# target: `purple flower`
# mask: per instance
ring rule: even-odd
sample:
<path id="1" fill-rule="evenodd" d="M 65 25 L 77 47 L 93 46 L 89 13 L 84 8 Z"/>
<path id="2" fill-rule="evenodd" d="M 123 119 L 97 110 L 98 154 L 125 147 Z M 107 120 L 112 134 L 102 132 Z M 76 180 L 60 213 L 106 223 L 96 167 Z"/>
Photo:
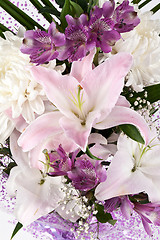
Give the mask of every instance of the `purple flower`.
<path id="1" fill-rule="evenodd" d="M 89 53 L 89 51 L 93 49 L 95 47 L 95 43 L 89 39 L 88 25 L 87 16 L 84 14 L 83 14 L 78 18 L 73 18 L 72 16 L 68 15 L 66 16 L 66 20 L 68 24 L 68 26 L 65 31 L 66 41 L 66 45 L 64 46 L 63 53 L 62 52 L 63 59 L 67 59 L 70 61 L 75 61 L 80 60 Z"/>
<path id="2" fill-rule="evenodd" d="M 104 167 L 102 166 L 100 161 L 94 161 L 94 163 L 92 163 L 92 161 L 88 156 L 84 155 L 76 159 L 74 168 L 68 173 L 68 177 L 72 180 L 72 183 L 75 188 L 80 190 L 83 191 L 89 191 L 89 190 L 94 188 L 97 184 L 106 180 L 106 171 Z"/>
<path id="3" fill-rule="evenodd" d="M 23 40 L 23 44 L 21 48 L 21 52 L 26 54 L 30 54 L 30 58 L 31 62 L 39 64 L 42 64 L 54 59 L 58 59 L 61 60 L 61 48 L 65 43 L 65 35 L 59 32 L 58 31 L 54 22 L 52 22 L 49 27 L 48 32 L 48 33 L 44 31 L 39 30 L 39 29 L 34 31 L 30 30 L 26 31 L 25 36 Z"/>
<path id="4" fill-rule="evenodd" d="M 121 198 L 119 197 L 116 197 L 109 199 L 105 201 L 104 206 L 104 210 L 107 212 L 112 212 L 118 208 L 120 206 L 121 202 Z"/>
<path id="5" fill-rule="evenodd" d="M 143 225 L 145 230 L 148 234 L 148 235 L 152 236 L 152 232 L 150 227 L 149 224 L 154 223 L 156 225 L 160 226 L 160 203 L 153 203 L 141 204 L 136 202 L 135 204 L 134 202 L 134 209 L 141 217 Z"/>
<path id="6" fill-rule="evenodd" d="M 54 151 L 48 154 L 50 162 L 49 165 L 53 168 L 53 172 L 50 172 L 49 175 L 52 176 L 56 176 L 67 175 L 67 172 L 71 170 L 73 165 L 73 157 L 76 157 L 73 155 L 71 159 L 68 156 L 60 144 L 57 150 L 58 151 Z"/>
<path id="7" fill-rule="evenodd" d="M 120 35 L 117 31 L 113 30 L 114 25 L 114 21 L 111 18 L 105 17 L 102 18 L 103 9 L 101 8 L 96 7 L 94 11 L 92 11 L 90 18 L 89 24 L 90 38 L 91 39 L 96 43 L 96 47 L 100 47 L 102 51 L 103 51 L 106 53 L 110 52 L 113 49 L 110 47 L 114 45 L 116 41 L 120 39 Z M 108 11 L 106 11 L 106 15 L 108 16 L 110 15 Z"/>
<path id="8" fill-rule="evenodd" d="M 133 6 L 129 6 L 129 2 L 128 0 L 124 0 L 115 10 L 113 16 L 114 22 L 115 20 L 114 30 L 115 30 L 120 33 L 127 32 L 129 32 L 130 31 L 140 23 L 140 19 L 138 18 L 137 14 L 134 10 L 134 8 Z"/>

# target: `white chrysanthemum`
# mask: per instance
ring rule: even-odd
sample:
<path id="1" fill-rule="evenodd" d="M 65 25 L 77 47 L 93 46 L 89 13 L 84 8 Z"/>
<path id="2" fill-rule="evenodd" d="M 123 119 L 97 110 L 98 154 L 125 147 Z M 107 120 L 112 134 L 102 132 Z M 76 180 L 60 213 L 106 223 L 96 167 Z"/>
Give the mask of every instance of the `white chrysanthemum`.
<path id="1" fill-rule="evenodd" d="M 44 106 L 42 98 L 44 94 L 42 87 L 33 79 L 31 73 L 27 67 L 29 64 L 29 59 L 28 55 L 25 55 L 20 52 L 19 48 L 21 44 L 21 38 L 16 36 L 12 37 L 12 33 L 6 32 L 5 35 L 7 39 L 6 40 L 0 39 L 0 56 L 1 54 L 0 61 L 0 113 L 11 108 L 12 110 L 12 117 L 15 118 L 19 117 L 21 113 L 27 122 L 31 122 L 34 118 L 34 113 L 41 114 L 44 112 Z"/>
<path id="2" fill-rule="evenodd" d="M 151 20 L 151 16 L 152 16 L 150 12 L 147 12 L 139 16 L 141 21 L 139 25 L 133 30 L 127 33 L 122 33 L 122 39 L 117 42 L 113 48 L 114 53 L 121 52 L 128 52 L 132 54 L 134 62 L 130 72 L 128 78 L 126 85 L 128 86 L 132 86 L 135 91 L 142 91 L 144 86 L 154 85 L 152 84 L 160 83 L 160 39 L 159 35 L 160 33 L 160 20 Z"/>
<path id="3" fill-rule="evenodd" d="M 31 66 L 29 56 L 24 54 L 20 52 L 20 47 L 22 43 L 22 38 L 23 34 L 20 30 L 17 37 L 10 32 L 5 32 L 6 41 L 0 37 L 0 121 L 1 123 L 5 117 L 5 124 L 1 124 L 0 129 L 0 142 L 3 143 L 10 134 L 13 129 L 15 124 L 12 123 L 12 119 L 15 119 L 21 116 L 24 118 L 27 123 L 29 123 L 35 119 L 35 113 L 39 115 L 43 114 L 45 109 L 44 105 L 43 100 L 46 99 L 42 86 L 35 81 L 32 76 L 30 72 L 29 66 Z M 56 60 L 55 60 L 45 66 L 45 67 L 54 69 L 57 71 L 63 72 L 66 66 L 56 66 Z M 12 110 L 12 115 L 8 119 L 5 114 L 7 110 Z"/>

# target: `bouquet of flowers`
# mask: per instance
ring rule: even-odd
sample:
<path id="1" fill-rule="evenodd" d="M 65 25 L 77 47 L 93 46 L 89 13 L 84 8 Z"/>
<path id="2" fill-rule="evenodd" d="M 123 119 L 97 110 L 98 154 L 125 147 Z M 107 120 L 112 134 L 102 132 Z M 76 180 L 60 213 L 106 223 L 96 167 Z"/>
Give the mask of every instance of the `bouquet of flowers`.
<path id="1" fill-rule="evenodd" d="M 0 135 L 1 173 L 7 178 L 6 187 L 9 196 L 16 199 L 14 213 L 18 222 L 12 236 L 23 226 L 27 226 L 41 217 L 49 217 L 51 222 L 55 223 L 64 221 L 69 228 L 70 236 L 66 235 L 65 239 L 98 239 L 107 224 L 114 225 L 119 217 L 117 210 L 128 220 L 135 211 L 140 217 L 144 228 L 148 235 L 153 235 L 150 223 L 160 226 L 160 150 L 159 127 L 157 123 L 160 95 L 160 20 L 152 20 L 152 14 L 160 9 L 160 4 L 154 7 L 151 12 L 142 13 L 140 9 L 144 4 L 135 5 L 138 1 L 131 2 L 127 0 L 116 2 L 112 0 L 102 1 L 94 0 L 56 0 L 54 4 L 48 0 L 29 0 L 38 10 L 50 24 L 47 30 L 8 0 L 4 0 L 0 4 L 2 8 L 10 14 L 22 25 L 17 32 L 12 32 L 0 23 L 0 50 L 1 55 L 0 62 L 1 75 L 0 94 Z M 96 227 L 96 234 L 92 229 Z"/>

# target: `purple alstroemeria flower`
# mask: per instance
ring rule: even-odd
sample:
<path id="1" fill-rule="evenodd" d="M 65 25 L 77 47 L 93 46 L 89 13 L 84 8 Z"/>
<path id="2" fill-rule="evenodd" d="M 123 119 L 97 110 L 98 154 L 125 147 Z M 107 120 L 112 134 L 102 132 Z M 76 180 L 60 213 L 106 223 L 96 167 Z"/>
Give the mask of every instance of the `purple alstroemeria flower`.
<path id="1" fill-rule="evenodd" d="M 65 151 L 64 150 L 60 144 L 58 148 L 56 151 L 55 151 L 48 153 L 49 158 L 50 162 L 49 164 L 51 168 L 52 166 L 53 171 L 49 172 L 49 175 L 52 176 L 58 176 L 67 175 L 67 172 L 71 170 L 73 167 L 73 163 L 75 155 L 74 153 L 72 157 L 73 158 L 69 158 Z M 76 153 L 78 152 L 76 151 L 75 151 Z"/>
<path id="2" fill-rule="evenodd" d="M 97 184 L 106 180 L 106 171 L 104 167 L 102 166 L 100 161 L 95 161 L 94 159 L 94 163 L 88 156 L 84 155 L 76 159 L 75 165 L 72 171 L 68 172 L 68 176 L 72 181 L 73 186 L 77 189 L 83 191 L 89 191 L 89 190 L 94 188 Z"/>
<path id="3" fill-rule="evenodd" d="M 120 39 L 120 35 L 117 31 L 113 30 L 114 25 L 114 21 L 110 18 L 106 17 L 102 17 L 103 9 L 104 8 L 100 8 L 96 7 L 95 8 L 91 13 L 89 24 L 90 39 L 96 43 L 96 47 L 100 47 L 102 51 L 103 51 L 106 53 L 110 52 L 113 49 L 110 47 L 114 45 L 116 41 Z M 109 16 L 110 15 L 108 10 L 105 7 L 106 13 L 105 15 Z"/>
<path id="4" fill-rule="evenodd" d="M 68 24 L 68 27 L 65 29 L 66 43 L 64 47 L 62 55 L 63 57 L 63 59 L 68 59 L 70 62 L 79 60 L 83 58 L 83 57 L 87 55 L 87 53 L 95 47 L 95 43 L 89 39 L 88 23 L 87 16 L 84 14 L 83 14 L 78 18 L 73 18 L 72 16 L 68 15 L 66 16 L 66 20 Z"/>
<path id="5" fill-rule="evenodd" d="M 23 41 L 23 44 L 21 48 L 21 52 L 26 54 L 30 54 L 30 59 L 32 63 L 42 64 L 50 61 L 57 58 L 57 59 L 61 60 L 61 48 L 65 43 L 65 35 L 62 33 L 58 32 L 58 31 L 54 22 L 52 22 L 49 27 L 48 32 L 42 31 L 38 29 L 34 31 L 30 30 L 26 31 Z"/>
<path id="6" fill-rule="evenodd" d="M 160 202 L 154 203 L 141 204 L 136 202 L 135 204 L 134 202 L 134 209 L 140 216 L 141 217 L 144 228 L 148 235 L 152 236 L 152 231 L 150 226 L 148 225 L 152 223 L 153 223 L 158 226 L 160 226 Z"/>
<path id="7" fill-rule="evenodd" d="M 134 10 L 134 8 L 133 6 L 129 6 L 129 2 L 128 0 L 124 0 L 115 10 L 113 16 L 113 18 L 115 22 L 114 29 L 118 32 L 120 33 L 127 32 L 131 31 L 135 27 L 140 23 L 140 19 L 138 18 L 137 14 Z"/>

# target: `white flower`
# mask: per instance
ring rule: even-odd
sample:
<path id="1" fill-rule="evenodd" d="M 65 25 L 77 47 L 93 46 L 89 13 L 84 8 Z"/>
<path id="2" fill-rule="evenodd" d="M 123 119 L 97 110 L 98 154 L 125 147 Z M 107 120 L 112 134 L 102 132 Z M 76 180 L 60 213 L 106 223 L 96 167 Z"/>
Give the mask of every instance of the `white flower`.
<path id="1" fill-rule="evenodd" d="M 142 91 L 143 87 L 155 84 L 160 82 L 160 38 L 159 36 L 160 32 L 160 20 L 151 20 L 152 15 L 150 11 L 139 15 L 141 21 L 139 25 L 133 30 L 129 32 L 122 34 L 122 38 L 117 42 L 113 48 L 113 53 L 122 52 L 127 52 L 132 54 L 133 58 L 133 63 L 130 73 L 129 71 L 128 79 L 126 85 L 128 86 L 132 86 L 135 91 Z"/>
<path id="2" fill-rule="evenodd" d="M 33 79 L 29 66 L 32 66 L 29 62 L 29 56 L 24 54 L 20 52 L 20 47 L 22 43 L 23 31 L 21 28 L 17 35 L 17 36 L 10 32 L 4 32 L 6 39 L 0 38 L 0 122 L 3 122 L 5 117 L 5 124 L 0 124 L 0 142 L 3 143 L 10 135 L 16 125 L 14 120 L 20 117 L 24 119 L 28 124 L 35 119 L 36 114 L 40 115 L 44 113 L 45 107 L 43 102 L 46 98 L 42 87 Z M 55 70 L 61 73 L 65 70 L 65 65 L 60 66 L 56 66 L 56 60 L 55 60 L 45 65 L 46 68 L 50 68 Z M 11 113 L 8 117 L 8 112 L 9 110 Z"/>
<path id="3" fill-rule="evenodd" d="M 149 145 L 146 146 L 132 140 L 125 135 L 120 135 L 117 145 L 118 150 L 113 158 L 109 167 L 107 171 L 107 177 L 106 181 L 98 185 L 95 191 L 95 195 L 98 200 L 106 200 L 117 196 L 121 196 L 131 194 L 137 194 L 140 192 L 147 192 L 150 202 L 156 202 L 160 201 L 160 187 L 159 189 L 160 183 L 160 143 L 158 139 L 154 138 L 150 141 Z"/>
<path id="4" fill-rule="evenodd" d="M 28 154 L 23 152 L 17 144 L 17 139 L 19 135 L 17 132 L 13 132 L 11 136 L 11 149 L 13 157 L 18 165 L 12 169 L 10 174 L 6 185 L 8 194 L 12 197 L 16 197 L 16 203 L 14 213 L 18 221 L 24 225 L 28 225 L 32 222 L 44 215 L 52 211 L 58 207 L 60 201 L 62 201 L 64 197 L 64 193 L 62 192 L 61 188 L 63 188 L 62 178 L 61 176 L 55 177 L 50 177 L 46 175 L 46 174 L 35 168 L 31 168 L 29 165 L 29 161 Z"/>
<path id="5" fill-rule="evenodd" d="M 42 87 L 34 81 L 31 74 L 29 69 L 26 68 L 29 64 L 29 57 L 21 53 L 19 49 L 22 39 L 17 36 L 12 36 L 12 33 L 8 32 L 5 32 L 6 40 L 0 38 L 0 56 L 1 54 L 0 63 L 0 112 L 10 109 L 12 109 L 12 117 L 15 118 L 19 117 L 21 113 L 27 122 L 32 121 L 35 117 L 34 113 L 41 114 L 44 112 L 44 106 L 42 98 L 44 94 Z"/>

